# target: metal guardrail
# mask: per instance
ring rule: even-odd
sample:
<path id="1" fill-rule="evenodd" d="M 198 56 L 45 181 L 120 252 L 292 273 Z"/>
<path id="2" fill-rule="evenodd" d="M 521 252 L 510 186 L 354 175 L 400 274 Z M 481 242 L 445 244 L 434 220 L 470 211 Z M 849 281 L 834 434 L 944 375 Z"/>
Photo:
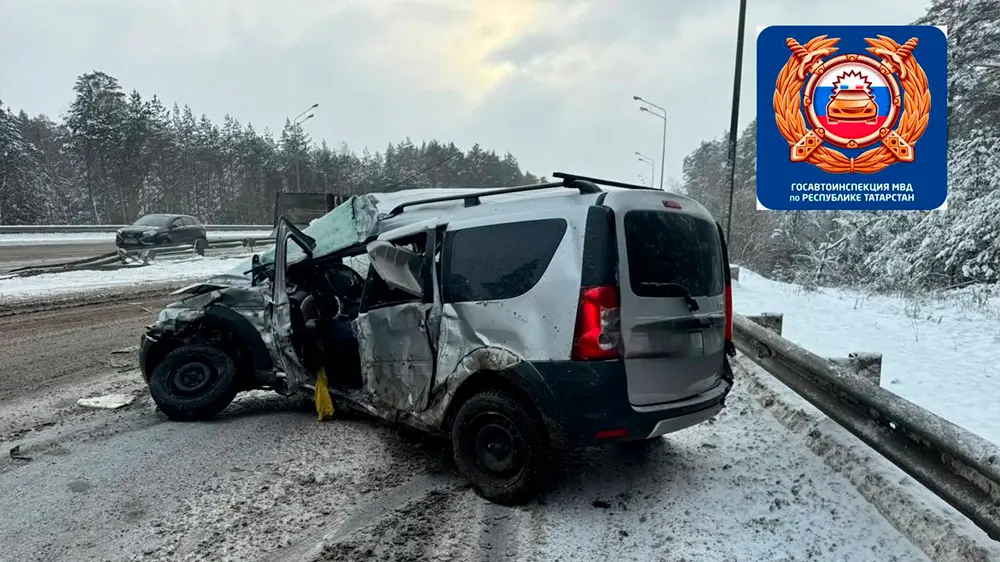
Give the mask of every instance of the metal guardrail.
<path id="1" fill-rule="evenodd" d="M 157 257 L 165 257 L 193 254 L 203 254 L 205 249 L 223 249 L 243 247 L 253 250 L 256 245 L 274 244 L 274 239 L 267 237 L 228 239 L 215 241 L 209 240 L 203 248 L 190 244 L 177 244 L 138 250 L 118 250 L 86 258 L 63 262 L 21 267 L 10 271 L 12 275 L 24 277 L 50 273 L 58 273 L 70 271 L 101 269 L 116 269 L 124 267 L 130 267 L 129 262 L 133 262 L 131 267 L 146 265 L 151 260 Z"/>
<path id="2" fill-rule="evenodd" d="M 38 234 L 85 233 L 113 233 L 122 228 L 126 228 L 131 225 L 6 225 L 0 227 L 0 234 Z M 208 231 L 273 231 L 273 225 L 204 225 Z"/>
<path id="3" fill-rule="evenodd" d="M 890 461 L 910 475 L 968 518 L 995 540 L 1000 541 L 1000 447 L 836 365 L 786 340 L 744 316 L 736 314 L 734 318 L 734 342 L 737 349 Z"/>

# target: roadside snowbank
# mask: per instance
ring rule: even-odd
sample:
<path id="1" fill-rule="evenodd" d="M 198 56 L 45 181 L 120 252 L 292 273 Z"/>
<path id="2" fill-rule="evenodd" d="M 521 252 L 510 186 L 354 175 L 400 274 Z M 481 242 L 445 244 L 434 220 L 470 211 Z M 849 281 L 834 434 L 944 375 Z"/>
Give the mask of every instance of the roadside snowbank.
<path id="1" fill-rule="evenodd" d="M 100 244 L 104 243 L 113 244 L 115 239 L 115 233 L 92 233 L 38 233 L 16 234 L 0 234 L 0 246 L 62 245 L 77 244 Z M 229 239 L 256 238 L 268 237 L 271 233 L 270 229 L 261 231 L 208 231 L 208 240 Z"/>
<path id="2" fill-rule="evenodd" d="M 899 297 L 869 296 L 856 291 L 827 289 L 809 292 L 796 285 L 771 281 L 741 267 L 740 280 L 734 287 L 734 306 L 737 313 L 779 312 L 784 314 L 783 337 L 821 356 L 845 356 L 851 352 L 880 352 L 883 356 L 882 387 L 995 443 L 1000 443 L 1000 409 L 994 406 L 1000 387 L 1000 322 L 996 316 L 970 306 L 964 293 L 953 299 L 923 302 Z"/>
<path id="3" fill-rule="evenodd" d="M 0 278 L 0 301 L 15 297 L 20 298 L 88 292 L 109 287 L 135 285 L 167 280 L 176 281 L 203 279 L 230 270 L 240 263 L 245 261 L 245 256 L 227 257 L 206 257 L 192 256 L 191 258 L 156 261 L 146 266 L 138 266 L 106 271 L 75 271 L 24 277 Z"/>

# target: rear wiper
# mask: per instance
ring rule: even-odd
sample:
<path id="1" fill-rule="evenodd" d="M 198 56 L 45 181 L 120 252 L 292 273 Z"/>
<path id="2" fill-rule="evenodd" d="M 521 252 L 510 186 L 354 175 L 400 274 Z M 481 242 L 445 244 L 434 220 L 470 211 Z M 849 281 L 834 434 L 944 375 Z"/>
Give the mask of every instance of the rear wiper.
<path id="1" fill-rule="evenodd" d="M 686 287 L 677 283 L 662 283 L 661 286 L 669 287 L 675 291 L 678 295 L 684 299 L 690 311 L 695 312 L 699 310 L 699 306 L 697 302 Z"/>

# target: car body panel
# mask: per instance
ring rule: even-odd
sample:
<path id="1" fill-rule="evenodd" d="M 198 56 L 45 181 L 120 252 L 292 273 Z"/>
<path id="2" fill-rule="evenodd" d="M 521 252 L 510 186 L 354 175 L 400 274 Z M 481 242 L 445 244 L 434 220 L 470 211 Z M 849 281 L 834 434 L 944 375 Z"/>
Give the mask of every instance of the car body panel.
<path id="1" fill-rule="evenodd" d="M 207 232 L 204 226 L 196 219 L 188 215 L 162 214 L 152 214 L 141 217 L 132 225 L 121 229 L 116 232 L 116 246 L 123 249 L 144 249 L 169 244 L 192 243 L 198 240 L 207 238 Z"/>
<path id="2" fill-rule="evenodd" d="M 658 192 L 644 193 L 610 193 L 604 203 L 615 212 L 618 244 L 622 340 L 631 403 L 636 406 L 668 403 L 701 393 L 718 384 L 722 372 L 725 352 L 725 303 L 721 252 L 716 223 L 702 206 L 692 200 Z M 718 247 L 717 282 L 717 294 L 707 294 L 697 291 L 691 296 L 696 306 L 690 306 L 682 295 L 652 287 L 649 294 L 637 294 L 632 261 L 640 258 L 629 244 L 627 226 L 631 213 L 644 213 L 663 227 L 683 232 L 682 239 L 702 241 L 707 234 L 710 243 Z M 690 268 L 700 264 L 690 261 L 690 255 L 698 255 L 701 250 L 665 243 L 657 246 L 655 255 L 642 257 L 647 261 L 677 259 Z M 680 279 L 656 279 L 652 282 L 664 286 L 679 285 Z M 658 233 L 647 231 L 640 234 L 647 241 Z M 702 229 L 687 232 L 692 223 Z"/>

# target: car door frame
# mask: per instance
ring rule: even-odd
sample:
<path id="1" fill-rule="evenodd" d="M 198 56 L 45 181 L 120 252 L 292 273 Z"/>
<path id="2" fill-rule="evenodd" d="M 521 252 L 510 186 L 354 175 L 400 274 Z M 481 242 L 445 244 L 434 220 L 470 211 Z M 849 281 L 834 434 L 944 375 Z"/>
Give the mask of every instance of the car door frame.
<path id="1" fill-rule="evenodd" d="M 170 239 L 170 243 L 173 244 L 181 243 L 185 242 L 186 233 L 182 216 L 174 216 L 168 224 L 166 229 L 167 235 Z"/>
<path id="2" fill-rule="evenodd" d="M 292 316 L 291 303 L 287 290 L 287 276 L 288 242 L 292 241 L 301 248 L 309 259 L 316 245 L 316 240 L 302 232 L 284 217 L 280 217 L 276 231 L 275 240 L 271 301 L 268 307 L 266 321 L 272 345 L 268 347 L 273 361 L 284 374 L 284 388 L 275 388 L 279 393 L 290 395 L 312 380 L 315 375 L 305 368 L 292 343 Z"/>
<path id="3" fill-rule="evenodd" d="M 182 216 L 182 223 L 184 231 L 184 242 L 193 243 L 197 238 L 197 228 L 193 217 L 187 216 Z"/>
<path id="4" fill-rule="evenodd" d="M 355 322 L 358 338 L 364 387 L 379 404 L 396 412 L 418 413 L 427 409 L 431 403 L 430 396 L 437 377 L 437 342 L 439 334 L 442 305 L 440 281 L 435 265 L 435 259 L 446 225 L 438 224 L 424 229 L 426 247 L 421 268 L 421 279 L 423 294 L 411 301 L 387 305 L 361 312 Z M 417 231 L 386 238 L 378 237 L 382 241 L 392 242 L 421 233 Z"/>

